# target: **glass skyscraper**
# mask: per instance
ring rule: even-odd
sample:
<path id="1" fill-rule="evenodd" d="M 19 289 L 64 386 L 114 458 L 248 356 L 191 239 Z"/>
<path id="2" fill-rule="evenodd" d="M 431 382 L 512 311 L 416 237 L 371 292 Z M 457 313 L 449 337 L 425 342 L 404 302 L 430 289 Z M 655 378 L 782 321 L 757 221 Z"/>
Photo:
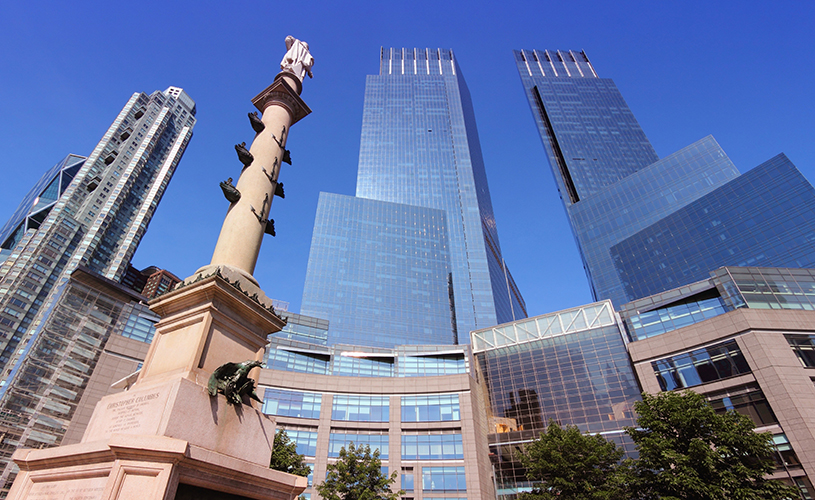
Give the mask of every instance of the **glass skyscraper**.
<path id="1" fill-rule="evenodd" d="M 390 324 L 374 325 L 367 329 L 343 330 L 336 311 L 357 308 L 358 294 L 323 293 L 337 288 L 354 266 L 349 262 L 336 266 L 326 265 L 323 254 L 316 254 L 317 234 L 323 234 L 325 223 L 341 223 L 327 214 L 329 203 L 322 204 L 318 212 L 302 305 L 302 313 L 331 321 L 330 342 L 344 342 L 343 337 L 352 334 L 353 342 L 388 347 L 399 344 L 416 343 L 451 343 L 457 338 L 466 343 L 469 331 L 526 316 L 525 306 L 502 257 L 470 95 L 451 49 L 391 49 L 381 50 L 380 74 L 367 76 L 356 197 L 432 210 L 444 217 L 443 229 L 432 237 L 446 239 L 449 288 L 441 278 L 442 263 L 435 255 L 415 269 L 402 268 L 407 274 L 389 276 L 387 282 L 372 274 L 358 282 L 376 291 L 375 286 L 388 287 L 385 297 L 400 297 L 393 302 L 372 303 L 372 309 L 352 313 L 370 316 L 402 318 Z M 430 295 L 417 297 L 416 274 L 430 274 Z M 422 325 L 411 325 L 416 320 L 427 323 L 429 332 L 413 333 Z M 405 314 L 405 305 L 416 303 L 423 307 Z M 375 337 L 392 334 L 394 339 L 383 343 Z M 448 316 L 442 320 L 441 312 L 445 307 Z M 443 284 L 449 293 L 441 294 Z M 433 313 L 423 314 L 428 307 Z"/>
<path id="2" fill-rule="evenodd" d="M 118 281 L 122 278 L 192 135 L 196 110 L 194 101 L 180 88 L 171 87 L 162 92 L 133 94 L 87 159 L 71 155 L 50 170 L 25 198 L 2 232 L 3 246 L 7 255 L 0 269 L 0 396 L 7 390 L 17 372 L 16 368 L 25 358 L 64 289 L 72 272 L 80 265 L 110 280 Z"/>
<path id="3" fill-rule="evenodd" d="M 70 154 L 46 172 L 24 197 L 13 214 L 0 231 L 0 259 L 4 260 L 10 255 L 11 251 L 28 231 L 38 229 L 60 197 L 68 187 L 84 162 L 86 158 L 81 156 Z"/>
<path id="4" fill-rule="evenodd" d="M 330 319 L 329 342 L 390 347 L 409 339 L 418 344 L 454 343 L 451 320 L 451 296 L 448 284 L 450 264 L 445 213 L 440 210 L 321 192 L 318 207 L 309 259 L 309 277 L 330 276 L 330 280 L 308 279 L 304 291 L 303 310 L 309 315 Z"/>
<path id="5" fill-rule="evenodd" d="M 711 270 L 727 265 L 749 265 L 815 267 L 815 191 L 785 156 L 776 157 L 742 176 L 713 138 L 708 136 L 660 160 L 612 80 L 599 78 L 584 52 L 523 50 L 514 53 L 523 85 L 578 246 L 595 301 L 609 299 L 619 308 L 627 302 L 705 278 Z"/>

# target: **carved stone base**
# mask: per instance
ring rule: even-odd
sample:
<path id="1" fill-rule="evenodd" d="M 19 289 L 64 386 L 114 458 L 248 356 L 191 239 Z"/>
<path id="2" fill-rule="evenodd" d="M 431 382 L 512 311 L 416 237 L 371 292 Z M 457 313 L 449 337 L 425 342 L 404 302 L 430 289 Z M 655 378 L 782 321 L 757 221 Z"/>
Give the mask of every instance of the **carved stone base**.
<path id="1" fill-rule="evenodd" d="M 275 432 L 275 423 L 272 418 L 247 405 L 239 406 L 228 405 L 225 396 L 210 397 L 205 388 L 186 379 L 179 379 L 166 383 L 154 385 L 142 384 L 122 393 L 107 396 L 98 403 L 84 436 L 82 442 L 92 442 L 109 439 L 116 434 L 145 435 L 162 436 L 182 440 L 196 446 L 252 463 L 269 467 Z"/>
<path id="2" fill-rule="evenodd" d="M 149 307 L 163 318 L 156 326 L 156 332 L 145 361 L 145 365 L 135 385 L 165 381 L 178 377 L 187 378 L 205 387 L 212 372 L 226 362 L 241 362 L 249 360 L 262 360 L 268 334 L 279 331 L 286 323 L 273 312 L 270 299 L 240 273 L 228 268 L 216 266 L 210 274 L 198 274 L 182 282 L 172 291 L 152 300 Z"/>
<path id="3" fill-rule="evenodd" d="M 228 495 L 254 499 L 294 500 L 305 488 L 308 479 L 277 471 L 195 446 L 184 440 L 157 436 L 129 435 L 116 434 L 105 440 L 40 450 L 26 449 L 15 452 L 13 459 L 21 469 L 7 498 L 11 500 L 33 499 L 46 500 L 80 499 L 87 500 L 174 500 L 177 493 L 194 491 L 197 498 L 235 498 Z"/>

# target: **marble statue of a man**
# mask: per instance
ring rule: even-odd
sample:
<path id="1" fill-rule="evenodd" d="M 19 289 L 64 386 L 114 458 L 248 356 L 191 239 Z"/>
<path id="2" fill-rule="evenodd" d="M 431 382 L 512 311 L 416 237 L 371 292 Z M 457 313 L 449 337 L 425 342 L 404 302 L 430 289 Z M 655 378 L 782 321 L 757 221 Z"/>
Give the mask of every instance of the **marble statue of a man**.
<path id="1" fill-rule="evenodd" d="M 301 83 L 307 73 L 310 78 L 314 77 L 311 70 L 315 59 L 310 55 L 308 44 L 288 35 L 285 39 L 286 46 L 288 50 L 281 62 L 281 70 L 291 73 L 298 77 Z"/>

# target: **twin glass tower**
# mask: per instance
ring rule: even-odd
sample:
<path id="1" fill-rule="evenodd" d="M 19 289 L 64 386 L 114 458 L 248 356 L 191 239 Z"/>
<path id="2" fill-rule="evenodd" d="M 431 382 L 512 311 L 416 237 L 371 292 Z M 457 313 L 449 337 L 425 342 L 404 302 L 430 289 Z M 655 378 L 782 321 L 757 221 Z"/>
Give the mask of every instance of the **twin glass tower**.
<path id="1" fill-rule="evenodd" d="M 708 278 L 711 271 L 723 266 L 749 266 L 815 268 L 815 190 L 783 153 L 741 175 L 711 135 L 702 139 L 660 160 L 613 81 L 599 77 L 583 51 L 520 50 L 514 52 L 519 73 L 587 273 L 595 301 L 611 299 L 616 309 L 633 300 Z"/>
<path id="2" fill-rule="evenodd" d="M 501 253 L 470 95 L 451 49 L 381 49 L 380 74 L 367 76 L 356 196 L 320 193 L 301 309 L 302 314 L 330 320 L 329 342 L 384 347 L 406 344 L 440 344 L 469 343 L 469 331 L 526 317 L 525 305 Z"/>

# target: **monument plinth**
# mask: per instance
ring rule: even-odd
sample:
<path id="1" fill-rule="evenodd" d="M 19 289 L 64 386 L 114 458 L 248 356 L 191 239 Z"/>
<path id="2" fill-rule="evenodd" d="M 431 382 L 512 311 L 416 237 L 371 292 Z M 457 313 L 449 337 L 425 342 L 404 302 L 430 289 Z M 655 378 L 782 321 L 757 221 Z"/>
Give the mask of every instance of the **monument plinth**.
<path id="1" fill-rule="evenodd" d="M 252 101 L 264 115 L 249 117 L 256 135 L 250 149 L 235 147 L 244 168 L 236 186 L 231 186 L 231 178 L 221 185 L 230 204 L 211 264 L 200 269 L 170 292 L 150 301 L 150 306 L 161 318 L 143 366 L 135 383 L 125 392 L 104 397 L 97 406 L 80 444 L 38 450 L 18 449 L 12 457 L 21 469 L 7 498 L 48 500 L 147 499 L 295 499 L 306 487 L 308 479 L 269 469 L 275 431 L 275 421 L 262 413 L 248 397 L 260 368 L 255 368 L 263 358 L 267 336 L 285 325 L 252 275 L 264 233 L 274 235 L 273 221 L 268 219 L 273 195 L 283 196 L 282 184 L 278 183 L 281 162 L 291 162 L 285 146 L 290 126 L 311 112 L 299 96 L 305 74 L 311 75 L 312 58 L 305 43 L 287 36 L 287 52 L 275 81 Z M 233 365 L 242 367 L 243 372 L 212 384 L 211 375 L 225 375 Z M 216 386 L 241 383 L 241 391 L 215 395 Z"/>

